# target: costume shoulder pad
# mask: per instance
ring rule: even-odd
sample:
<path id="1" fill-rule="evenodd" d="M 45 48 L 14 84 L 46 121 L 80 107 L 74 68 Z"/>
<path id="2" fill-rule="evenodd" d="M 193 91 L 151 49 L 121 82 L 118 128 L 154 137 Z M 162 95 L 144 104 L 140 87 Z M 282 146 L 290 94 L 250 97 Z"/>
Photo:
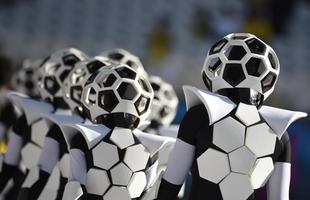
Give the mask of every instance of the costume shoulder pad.
<path id="1" fill-rule="evenodd" d="M 76 123 L 72 124 L 62 124 L 62 129 L 67 132 L 73 132 L 82 134 L 82 135 L 86 142 L 89 149 L 90 149 L 100 142 L 111 130 L 107 127 L 101 124 L 95 124 L 79 123 Z M 72 138 L 72 134 L 71 137 L 66 132 L 65 136 L 68 144 L 69 142 L 69 145 Z"/>
<path id="2" fill-rule="evenodd" d="M 165 147 L 172 145 L 174 145 L 175 141 L 175 139 L 169 137 L 165 137 L 156 135 L 150 134 L 145 133 L 137 129 L 136 128 L 133 132 L 133 133 L 145 147 L 149 150 L 151 157 L 156 154 L 159 150 Z"/>
<path id="3" fill-rule="evenodd" d="M 299 119 L 307 116 L 307 114 L 303 112 L 299 112 L 282 109 L 272 107 L 268 106 L 262 106 L 259 110 L 260 115 L 261 115 L 266 122 L 277 135 L 280 139 L 282 136 L 290 125 L 290 124 Z"/>
<path id="4" fill-rule="evenodd" d="M 69 147 L 70 142 L 73 137 L 77 132 L 76 129 L 69 127 L 71 126 L 66 126 L 70 124 L 82 123 L 83 121 L 84 120 L 80 117 L 76 115 L 62 115 L 50 113 L 46 114 L 41 115 L 43 119 L 47 122 L 47 124 L 49 127 L 53 125 L 54 124 L 58 125 L 60 128 L 64 137 L 68 147 Z"/>
<path id="5" fill-rule="evenodd" d="M 194 106 L 198 105 L 202 103 L 205 106 L 208 113 L 209 119 L 209 125 L 211 125 L 215 122 L 224 117 L 232 111 L 236 106 L 230 99 L 224 96 L 207 91 L 201 90 L 197 88 L 190 86 L 183 86 L 187 110 Z"/>
<path id="6" fill-rule="evenodd" d="M 24 113 L 26 117 L 28 125 L 32 124 L 35 121 L 41 118 L 41 115 L 45 113 L 49 113 L 53 112 L 54 108 L 52 105 L 46 102 L 38 101 L 26 96 L 12 94 L 10 97 L 10 98 Z"/>

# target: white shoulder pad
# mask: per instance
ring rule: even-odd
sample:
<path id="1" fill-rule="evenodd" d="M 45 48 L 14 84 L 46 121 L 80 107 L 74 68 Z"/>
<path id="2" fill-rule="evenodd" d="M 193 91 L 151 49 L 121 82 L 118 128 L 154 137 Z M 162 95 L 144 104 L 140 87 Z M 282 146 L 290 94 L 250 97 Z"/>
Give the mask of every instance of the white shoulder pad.
<path id="1" fill-rule="evenodd" d="M 90 149 L 100 142 L 111 130 L 107 127 L 101 124 L 92 124 L 80 123 L 76 123 L 74 124 L 63 124 L 62 127 L 65 130 L 72 129 L 70 130 L 75 129 L 75 133 L 77 131 L 82 134 L 87 144 L 89 149 Z"/>
<path id="2" fill-rule="evenodd" d="M 208 113 L 209 119 L 209 125 L 211 125 L 215 122 L 222 118 L 232 111 L 236 106 L 230 99 L 224 96 L 206 91 L 190 86 L 183 86 L 185 97 L 186 102 L 187 110 L 192 107 L 201 103 L 203 103 Z"/>
<path id="3" fill-rule="evenodd" d="M 9 98 L 11 98 L 13 102 L 17 104 L 24 113 L 26 116 L 28 125 L 32 124 L 35 121 L 41 118 L 41 114 L 45 113 L 49 113 L 53 112 L 54 108 L 51 104 L 45 102 L 34 100 L 28 97 L 17 95 L 13 95 Z"/>
<path id="4" fill-rule="evenodd" d="M 280 139 L 284 133 L 289 126 L 290 124 L 299 119 L 307 116 L 307 114 L 303 112 L 299 112 L 281 109 L 268 106 L 262 106 L 259 110 L 259 112 L 264 119 L 267 123 L 277 135 Z"/>
<path id="5" fill-rule="evenodd" d="M 156 153 L 161 149 L 168 146 L 173 145 L 174 145 L 175 141 L 175 139 L 169 137 L 165 137 L 156 135 L 150 134 L 145 133 L 137 129 L 136 128 L 133 132 L 133 133 L 139 140 L 149 151 L 152 157 L 155 153 Z"/>
<path id="6" fill-rule="evenodd" d="M 179 127 L 179 125 L 172 125 L 168 127 L 161 126 L 160 128 L 159 126 L 158 133 L 160 136 L 164 136 L 168 137 L 177 138 Z"/>
<path id="7" fill-rule="evenodd" d="M 84 121 L 84 119 L 77 115 L 65 115 L 59 114 L 55 112 L 56 113 L 45 113 L 41 114 L 41 117 L 47 122 L 48 126 L 50 126 L 54 124 L 58 125 L 60 128 L 62 124 L 71 124 L 80 123 Z"/>

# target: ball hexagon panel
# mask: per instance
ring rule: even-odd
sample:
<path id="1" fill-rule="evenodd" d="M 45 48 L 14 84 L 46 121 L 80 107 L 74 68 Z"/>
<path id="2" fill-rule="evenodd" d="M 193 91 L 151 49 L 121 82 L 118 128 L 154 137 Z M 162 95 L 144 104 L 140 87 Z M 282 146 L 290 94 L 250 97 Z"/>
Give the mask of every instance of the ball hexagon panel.
<path id="1" fill-rule="evenodd" d="M 109 187 L 110 185 L 110 181 L 108 175 L 105 170 L 100 170 L 92 168 L 87 172 L 86 181 L 86 189 L 89 193 L 97 195 L 103 195 Z"/>
<path id="2" fill-rule="evenodd" d="M 256 161 L 255 166 L 250 176 L 252 185 L 254 189 L 257 189 L 263 187 L 268 180 L 272 173 L 274 169 L 273 161 L 271 157 L 264 157 L 266 158 L 261 158 Z"/>
<path id="3" fill-rule="evenodd" d="M 124 67 L 126 66 L 122 67 L 121 67 L 117 69 L 116 70 L 120 77 L 124 78 L 133 79 L 133 81 L 136 77 L 136 72 L 131 69 L 128 67 Z"/>
<path id="4" fill-rule="evenodd" d="M 261 120 L 257 109 L 255 106 L 241 103 L 239 103 L 239 104 L 236 111 L 235 116 L 247 126 L 253 125 Z"/>
<path id="5" fill-rule="evenodd" d="M 44 88 L 52 95 L 54 95 L 59 91 L 60 87 L 59 83 L 57 81 L 54 77 L 46 77 L 44 81 Z"/>
<path id="6" fill-rule="evenodd" d="M 263 92 L 267 92 L 268 91 L 272 88 L 275 83 L 277 78 L 276 74 L 272 73 L 274 72 L 269 72 L 263 79 L 261 83 L 262 84 L 262 88 Z"/>
<path id="7" fill-rule="evenodd" d="M 132 133 L 130 129 L 121 128 L 115 127 L 110 137 L 110 140 L 115 144 L 121 149 L 127 148 L 127 147 L 132 145 L 135 144 L 134 138 Z"/>
<path id="8" fill-rule="evenodd" d="M 264 60 L 260 59 L 262 58 L 251 57 L 245 65 L 246 65 L 246 69 L 248 74 L 252 76 L 259 77 L 267 70 L 267 68 L 265 64 Z"/>
<path id="9" fill-rule="evenodd" d="M 228 40 L 224 38 L 220 40 L 214 44 L 211 48 L 209 52 L 209 56 L 210 55 L 220 52 L 224 46 L 228 43 Z"/>
<path id="10" fill-rule="evenodd" d="M 93 157 L 93 161 L 95 166 L 100 168 L 108 170 L 109 169 L 119 161 L 119 156 L 118 151 L 116 146 L 105 142 L 101 142 L 100 144 L 95 147 L 92 151 Z"/>
<path id="11" fill-rule="evenodd" d="M 123 162 L 134 172 L 139 171 L 145 169 L 149 160 L 150 156 L 149 152 L 147 150 L 142 144 L 138 144 L 138 145 L 131 146 L 127 148 L 125 154 Z M 138 158 L 140 159 L 135 159 Z"/>
<path id="12" fill-rule="evenodd" d="M 118 92 L 121 98 L 127 100 L 132 100 L 137 96 L 138 92 L 135 87 L 131 84 L 126 82 L 122 82 L 117 89 Z"/>
<path id="13" fill-rule="evenodd" d="M 105 62 L 103 62 L 97 59 L 94 59 L 96 60 L 90 62 L 86 64 L 86 68 L 88 69 L 89 73 L 93 73 L 100 69 L 100 68 L 108 66 L 107 65 L 107 63 Z"/>
<path id="14" fill-rule="evenodd" d="M 108 90 L 104 91 L 100 91 L 98 94 L 98 105 L 103 109 L 109 112 L 110 112 L 116 107 L 119 102 L 113 90 Z M 88 96 L 91 97 L 91 95 Z"/>
<path id="15" fill-rule="evenodd" d="M 269 155 L 274 153 L 275 145 L 277 138 L 276 134 L 274 133 L 266 123 L 261 123 L 247 128 L 245 143 L 248 148 L 258 157 Z"/>
<path id="16" fill-rule="evenodd" d="M 216 184 L 220 182 L 223 178 L 229 174 L 230 170 L 228 158 L 227 154 L 221 152 L 210 148 L 207 150 L 197 158 L 197 162 L 199 174 L 201 178 L 205 179 L 212 182 Z"/>
<path id="17" fill-rule="evenodd" d="M 120 163 L 118 164 L 110 170 L 112 181 L 113 185 L 119 185 L 124 186 L 128 185 L 129 182 L 132 175 L 132 171 L 123 163 Z"/>
<path id="18" fill-rule="evenodd" d="M 136 198 L 140 197 L 145 188 L 147 184 L 146 176 L 144 172 L 137 172 L 133 174 L 131 179 L 127 187 L 128 190 L 131 198 Z"/>
<path id="19" fill-rule="evenodd" d="M 252 53 L 261 54 L 261 55 L 265 54 L 266 49 L 266 45 L 256 38 L 252 38 L 248 40 L 247 39 L 246 44 L 247 44 L 249 48 Z"/>
<path id="20" fill-rule="evenodd" d="M 213 133 L 213 144 L 225 151 L 230 152 L 242 146 L 243 146 L 244 142 L 245 134 L 245 126 L 243 125 L 239 122 L 231 117 L 228 117 L 214 124 Z"/>
<path id="21" fill-rule="evenodd" d="M 232 171 L 235 172 L 249 175 L 254 166 L 256 160 L 256 156 L 245 146 L 242 147 L 230 153 L 229 156 L 230 166 Z"/>
<path id="22" fill-rule="evenodd" d="M 240 83 L 246 78 L 241 64 L 233 63 L 229 63 L 225 65 L 225 67 L 223 75 L 224 80 L 228 83 L 233 86 L 237 86 Z"/>
<path id="23" fill-rule="evenodd" d="M 150 98 L 146 97 L 142 95 L 141 95 L 134 104 L 135 104 L 135 107 L 137 111 L 140 115 L 144 114 L 147 110 L 150 104 L 150 100 L 151 102 Z"/>
<path id="24" fill-rule="evenodd" d="M 237 45 L 234 45 L 230 46 L 226 49 L 224 53 L 227 59 L 230 60 L 241 60 L 246 54 L 247 53 L 243 47 L 244 46 Z"/>
<path id="25" fill-rule="evenodd" d="M 219 184 L 221 193 L 223 198 L 223 200 L 245 200 L 254 192 L 252 188 L 251 183 L 248 176 L 246 175 L 234 173 L 231 173 Z"/>
<path id="26" fill-rule="evenodd" d="M 106 200 L 131 200 L 131 198 L 126 187 L 116 186 L 112 186 L 109 190 L 104 196 L 103 199 Z"/>

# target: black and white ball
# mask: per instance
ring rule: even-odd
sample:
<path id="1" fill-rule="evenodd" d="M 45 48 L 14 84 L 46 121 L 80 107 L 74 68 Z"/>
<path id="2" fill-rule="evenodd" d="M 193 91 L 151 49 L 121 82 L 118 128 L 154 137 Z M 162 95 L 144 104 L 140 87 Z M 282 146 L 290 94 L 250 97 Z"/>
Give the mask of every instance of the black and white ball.
<path id="1" fill-rule="evenodd" d="M 81 103 L 81 101 L 82 91 L 84 87 L 86 82 L 91 75 L 95 73 L 99 70 L 105 67 L 109 67 L 111 64 L 107 58 L 100 56 L 95 56 L 97 57 L 89 58 L 77 63 L 74 67 L 69 74 L 67 79 L 64 82 L 64 97 L 65 101 L 72 111 L 73 110 L 78 109 L 82 110 Z"/>
<path id="2" fill-rule="evenodd" d="M 168 126 L 171 124 L 175 117 L 177 111 L 178 101 L 179 103 L 178 98 L 174 89 L 172 85 L 168 83 L 161 78 L 157 76 L 150 76 L 149 79 L 150 82 L 154 92 L 154 97 L 153 102 L 151 108 L 151 113 L 149 117 L 150 122 L 151 121 L 155 121 L 159 124 L 160 124 L 164 126 Z"/>
<path id="3" fill-rule="evenodd" d="M 12 85 L 15 90 L 31 97 L 35 97 L 39 96 L 39 93 L 37 85 L 38 79 L 38 72 L 37 72 L 42 62 L 42 60 L 25 60 L 22 65 L 22 67 L 16 74 L 13 79 L 13 81 Z"/>
<path id="4" fill-rule="evenodd" d="M 114 65 L 110 68 L 105 68 L 100 70 L 91 76 L 86 83 L 82 93 L 82 102 L 84 109 L 88 114 L 90 119 L 94 120 L 107 114 L 114 113 L 122 113 L 131 115 L 137 118 L 140 122 L 145 120 L 148 116 L 150 112 L 150 108 L 154 94 L 153 90 L 150 84 L 143 75 L 142 75 L 129 66 L 122 64 Z"/>
<path id="5" fill-rule="evenodd" d="M 263 95 L 265 100 L 271 93 L 274 89 L 275 84 L 278 78 L 280 67 L 279 61 L 273 49 L 255 36 L 247 33 L 235 33 L 228 35 L 213 45 L 209 51 L 204 63 L 202 71 L 203 79 L 207 87 L 210 91 L 215 92 L 221 89 L 230 88 L 250 88 Z"/>
<path id="6" fill-rule="evenodd" d="M 71 70 L 73 69 L 75 64 L 87 58 L 85 54 L 79 50 L 72 48 L 68 49 L 65 49 L 57 51 L 52 54 L 44 60 L 39 70 L 39 90 L 41 98 L 47 100 L 54 101 L 55 98 L 63 99 L 63 91 L 62 87 Z"/>

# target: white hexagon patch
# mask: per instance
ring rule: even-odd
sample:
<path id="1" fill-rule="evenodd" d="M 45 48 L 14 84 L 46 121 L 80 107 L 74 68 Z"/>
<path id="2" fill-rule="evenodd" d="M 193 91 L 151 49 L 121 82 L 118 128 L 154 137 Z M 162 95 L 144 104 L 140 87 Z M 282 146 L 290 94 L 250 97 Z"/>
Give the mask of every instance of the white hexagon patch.
<path id="1" fill-rule="evenodd" d="M 126 186 L 129 182 L 132 175 L 132 171 L 123 163 L 120 163 L 118 164 L 110 170 L 111 174 L 111 176 L 113 184 L 118 185 Z"/>
<path id="2" fill-rule="evenodd" d="M 99 145 L 98 145 L 92 150 L 94 165 L 101 168 L 108 170 L 109 169 L 115 164 L 119 161 L 119 156 L 118 151 L 116 146 L 102 141 Z"/>
<path id="3" fill-rule="evenodd" d="M 251 185 L 248 175 L 239 174 L 235 173 L 231 173 L 219 184 L 221 193 L 223 198 L 223 200 L 245 200 L 254 192 Z"/>
<path id="4" fill-rule="evenodd" d="M 134 172 L 142 170 L 146 167 L 150 156 L 149 152 L 146 149 L 142 144 L 138 144 L 127 148 L 125 154 L 123 162 Z"/>
<path id="5" fill-rule="evenodd" d="M 130 129 L 120 128 L 115 127 L 110 137 L 110 140 L 115 144 L 121 149 L 123 149 L 134 144 L 135 143 L 133 135 Z"/>
<path id="6" fill-rule="evenodd" d="M 231 117 L 228 117 L 214 124 L 213 133 L 213 144 L 214 144 L 225 151 L 226 152 L 230 152 L 242 146 L 243 146 L 244 142 L 245 132 L 245 126 L 240 123 L 236 120 Z"/>
<path id="7" fill-rule="evenodd" d="M 249 126 L 256 123 L 260 121 L 260 117 L 258 111 L 256 107 L 252 105 L 248 105 L 246 104 L 240 103 L 236 111 L 235 116 L 237 116 L 240 121 L 241 121 L 247 126 Z"/>
<path id="8" fill-rule="evenodd" d="M 277 137 L 276 135 L 270 128 L 266 123 L 261 123 L 256 125 L 255 125 L 248 128 L 246 134 L 246 138 L 245 143 L 248 148 L 258 157 L 269 155 L 274 153 L 275 146 Z"/>
<path id="9" fill-rule="evenodd" d="M 229 154 L 229 158 L 231 169 L 234 172 L 246 174 L 249 174 L 253 168 L 256 160 L 256 156 L 245 146 L 242 147 L 234 151 Z"/>
<path id="10" fill-rule="evenodd" d="M 210 148 L 207 150 L 197 158 L 197 161 L 198 169 L 200 177 L 217 184 L 218 183 L 226 176 L 229 174 L 230 170 L 228 158 L 227 154 L 221 152 Z"/>
<path id="11" fill-rule="evenodd" d="M 110 182 L 107 174 L 106 171 L 92 168 L 88 171 L 86 178 L 86 188 L 89 193 L 99 195 L 103 195 L 110 185 Z"/>

